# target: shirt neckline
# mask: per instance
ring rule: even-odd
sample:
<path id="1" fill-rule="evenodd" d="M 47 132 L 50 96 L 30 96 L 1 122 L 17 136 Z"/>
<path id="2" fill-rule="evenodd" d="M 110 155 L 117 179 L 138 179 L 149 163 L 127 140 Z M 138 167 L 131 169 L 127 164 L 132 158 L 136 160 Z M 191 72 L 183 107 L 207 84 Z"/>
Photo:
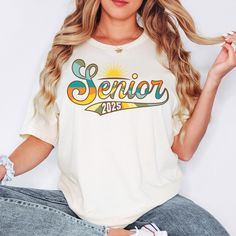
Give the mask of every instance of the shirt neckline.
<path id="1" fill-rule="evenodd" d="M 138 45 L 143 42 L 147 39 L 147 34 L 144 28 L 142 33 L 139 37 L 132 41 L 124 44 L 115 45 L 111 44 L 103 43 L 91 37 L 87 40 L 88 43 L 99 48 L 104 49 L 114 49 L 112 50 L 119 48 L 124 49 L 128 49 Z"/>

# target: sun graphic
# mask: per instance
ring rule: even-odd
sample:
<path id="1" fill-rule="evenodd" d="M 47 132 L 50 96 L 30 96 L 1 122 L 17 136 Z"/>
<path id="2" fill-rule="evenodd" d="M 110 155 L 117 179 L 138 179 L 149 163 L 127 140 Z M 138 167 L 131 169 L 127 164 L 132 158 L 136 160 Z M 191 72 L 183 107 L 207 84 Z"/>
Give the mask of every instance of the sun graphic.
<path id="1" fill-rule="evenodd" d="M 112 64 L 114 65 L 110 65 L 105 68 L 103 74 L 104 77 L 123 77 L 121 78 L 125 77 L 125 72 L 119 64 Z"/>

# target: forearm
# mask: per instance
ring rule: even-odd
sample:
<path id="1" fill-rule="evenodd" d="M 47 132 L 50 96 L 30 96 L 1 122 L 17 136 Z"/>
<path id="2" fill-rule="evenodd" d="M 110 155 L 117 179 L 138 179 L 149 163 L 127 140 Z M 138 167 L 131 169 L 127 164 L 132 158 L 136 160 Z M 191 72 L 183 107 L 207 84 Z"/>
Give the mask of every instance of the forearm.
<path id="1" fill-rule="evenodd" d="M 9 159 L 14 163 L 15 176 L 22 174 L 32 169 L 42 162 L 49 154 L 53 148 L 53 146 L 33 136 L 30 136 L 29 138 L 22 143 L 13 151 L 11 155 L 9 155 Z M 5 174 L 4 166 L 0 165 L 0 180 L 2 179 Z"/>
<path id="2" fill-rule="evenodd" d="M 192 156 L 196 150 L 207 129 L 211 115 L 213 105 L 214 101 L 220 82 L 216 80 L 208 75 L 201 94 L 196 105 L 191 117 L 189 118 L 183 126 L 179 134 L 176 138 L 176 143 L 174 148 L 178 155 L 181 160 L 189 160 Z M 186 133 L 182 145 L 180 142 L 180 134 L 184 129 Z"/>

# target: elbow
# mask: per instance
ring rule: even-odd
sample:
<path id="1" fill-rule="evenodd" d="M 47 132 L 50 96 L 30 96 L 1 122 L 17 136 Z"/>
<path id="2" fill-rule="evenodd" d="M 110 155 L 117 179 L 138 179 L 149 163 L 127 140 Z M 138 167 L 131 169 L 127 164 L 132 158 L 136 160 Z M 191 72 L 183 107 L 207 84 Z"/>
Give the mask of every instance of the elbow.
<path id="1" fill-rule="evenodd" d="M 172 151 L 177 155 L 179 160 L 186 161 L 188 161 L 192 159 L 193 154 L 191 153 L 187 153 L 186 150 L 182 150 L 178 149 L 177 150 L 172 147 Z"/>
<path id="2" fill-rule="evenodd" d="M 193 155 L 192 153 L 190 154 L 185 153 L 183 154 L 178 155 L 178 158 L 183 161 L 190 161 L 192 159 Z"/>
<path id="3" fill-rule="evenodd" d="M 178 159 L 184 161 L 188 161 L 192 159 L 193 154 L 189 154 L 181 152 L 175 152 L 177 151 L 173 152 L 178 156 Z"/>
<path id="4" fill-rule="evenodd" d="M 188 147 L 185 146 L 187 145 L 181 145 L 176 141 L 174 141 L 172 146 L 171 147 L 172 151 L 176 154 L 177 154 L 178 158 L 179 159 L 183 161 L 187 161 L 191 160 L 196 149 L 195 147 L 195 149 Z"/>

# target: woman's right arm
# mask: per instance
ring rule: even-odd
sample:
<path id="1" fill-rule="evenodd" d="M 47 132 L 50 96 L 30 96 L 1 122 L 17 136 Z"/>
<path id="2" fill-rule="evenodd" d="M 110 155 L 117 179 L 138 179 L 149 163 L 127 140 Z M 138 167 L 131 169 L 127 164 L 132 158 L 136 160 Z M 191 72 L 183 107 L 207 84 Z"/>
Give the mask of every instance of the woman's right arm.
<path id="1" fill-rule="evenodd" d="M 54 147 L 53 145 L 46 142 L 32 135 L 30 135 L 27 139 L 18 146 L 17 147 L 10 156 L 8 156 L 10 160 L 14 163 L 15 176 L 20 175 L 32 169 L 38 165 L 45 159 L 46 159 Z M 4 166 L 0 164 L 0 181 L 4 178 L 6 170 Z"/>

